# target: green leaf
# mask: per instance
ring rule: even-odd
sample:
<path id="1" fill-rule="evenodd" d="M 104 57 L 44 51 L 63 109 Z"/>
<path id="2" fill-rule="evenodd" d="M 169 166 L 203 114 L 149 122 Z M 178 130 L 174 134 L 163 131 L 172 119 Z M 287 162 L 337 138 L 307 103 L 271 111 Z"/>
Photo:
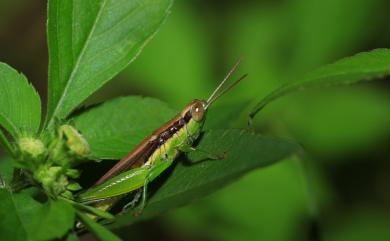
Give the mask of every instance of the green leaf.
<path id="1" fill-rule="evenodd" d="M 48 112 L 47 119 L 49 125 L 53 123 L 53 118 L 64 118 L 79 104 L 135 59 L 145 45 L 155 33 L 168 14 L 173 0 L 144 0 L 122 1 L 105 0 L 93 1 L 70 1 L 50 0 L 48 8 L 48 24 L 49 68 Z"/>
<path id="2" fill-rule="evenodd" d="M 93 233 L 102 241 L 120 241 L 121 239 L 119 238 L 111 232 L 106 228 L 98 223 L 97 223 L 86 215 L 80 212 L 78 212 L 78 216 L 83 224 L 87 227 L 87 229 Z"/>
<path id="3" fill-rule="evenodd" d="M 162 102 L 158 100 L 150 98 L 145 98 L 137 96 L 131 96 L 127 97 L 121 97 L 104 103 L 81 114 L 74 119 L 75 126 L 87 140 L 91 147 L 92 155 L 102 159 L 119 159 L 139 144 L 144 138 L 152 133 L 156 129 L 175 115 L 175 112 Z"/>
<path id="4" fill-rule="evenodd" d="M 11 67 L 4 63 L 0 63 L 0 125 L 2 126 L 15 138 L 19 137 L 24 132 L 28 132 L 34 134 L 36 133 L 39 127 L 41 118 L 41 104 L 39 96 L 31 84 L 29 84 L 25 76 L 19 73 Z"/>
<path id="5" fill-rule="evenodd" d="M 293 81 L 283 85 L 265 97 L 255 106 L 250 114 L 250 118 L 253 119 L 257 113 L 269 103 L 274 100 L 289 93 L 315 87 L 323 87 L 341 85 L 347 85 L 362 81 L 368 81 L 384 77 L 390 74 L 390 49 L 377 49 L 369 52 L 364 52 L 339 60 L 332 64 L 326 65 L 310 73 L 304 77 L 296 81 Z"/>
<path id="6" fill-rule="evenodd" d="M 55 238 L 59 238 L 66 234 L 73 226 L 74 222 L 74 211 L 71 205 L 63 201 L 51 201 L 43 205 L 36 201 L 30 196 L 23 193 L 14 194 L 5 189 L 0 189 L 0 214 L 2 218 L 0 220 L 0 237 L 5 240 L 29 240 L 33 241 L 46 240 L 51 240 Z"/>
<path id="7" fill-rule="evenodd" d="M 75 212 L 72 206 L 68 203 L 62 200 L 58 200 L 54 201 L 52 200 L 42 206 L 42 207 L 39 211 L 32 219 L 29 227 L 30 233 L 30 238 L 33 240 L 51 240 L 55 238 L 61 238 L 73 227 L 75 219 Z"/>
<path id="8" fill-rule="evenodd" d="M 149 199 L 146 208 L 141 216 L 137 218 L 130 214 L 120 216 L 112 227 L 116 227 L 128 224 L 138 220 L 149 218 L 162 212 L 193 201 L 215 191 L 225 185 L 235 180 L 239 177 L 252 170 L 272 164 L 285 158 L 300 150 L 299 146 L 295 144 L 281 140 L 263 137 L 245 130 L 240 130 L 233 129 L 229 130 L 215 130 L 207 132 L 201 137 L 200 142 L 197 148 L 203 152 L 195 152 L 189 155 L 190 161 L 183 157 L 177 161 L 177 165 L 170 174 L 168 179 L 164 182 L 167 176 L 167 172 L 151 184 L 153 189 L 154 185 L 161 185 L 153 195 Z M 204 151 L 212 153 L 215 155 L 225 155 L 224 159 L 216 160 L 205 159 Z"/>

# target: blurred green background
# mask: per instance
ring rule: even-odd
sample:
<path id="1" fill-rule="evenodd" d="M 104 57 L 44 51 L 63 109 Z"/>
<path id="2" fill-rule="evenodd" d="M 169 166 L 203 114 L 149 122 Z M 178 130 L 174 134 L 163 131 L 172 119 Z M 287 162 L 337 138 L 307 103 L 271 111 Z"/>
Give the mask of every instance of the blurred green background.
<path id="1" fill-rule="evenodd" d="M 305 156 L 284 161 L 276 165 L 255 171 L 213 195 L 182 208 L 168 212 L 158 218 L 116 231 L 126 240 L 267 240 L 271 241 L 298 240 L 390 240 L 390 87 L 388 79 L 354 86 L 306 91 L 283 98 L 270 105 L 256 117 L 255 126 L 261 134 L 286 138 L 300 143 L 306 150 Z M 226 106 L 237 105 L 247 106 L 229 126 L 246 128 L 245 118 L 251 105 L 279 85 L 319 66 L 355 53 L 381 47 L 390 47 L 390 2 L 386 0 L 212 0 L 177 0 L 167 21 L 136 61 L 117 77 L 86 101 L 90 104 L 99 102 L 122 95 L 146 95 L 162 99 L 178 110 L 192 98 L 206 98 L 235 61 L 242 55 L 245 60 L 238 72 L 250 74 L 248 78 L 217 104 Z M 0 61 L 5 62 L 27 75 L 42 96 L 46 99 L 47 53 L 45 35 L 46 1 L 2 0 L 0 4 Z"/>

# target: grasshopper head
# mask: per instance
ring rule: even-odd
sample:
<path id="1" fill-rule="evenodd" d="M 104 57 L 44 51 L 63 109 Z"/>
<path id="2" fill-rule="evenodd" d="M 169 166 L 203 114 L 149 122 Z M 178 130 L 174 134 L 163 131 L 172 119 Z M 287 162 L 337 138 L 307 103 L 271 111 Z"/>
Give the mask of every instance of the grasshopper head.
<path id="1" fill-rule="evenodd" d="M 236 69 L 242 60 L 240 58 L 233 67 L 228 73 L 225 77 L 216 88 L 207 100 L 200 100 L 196 99 L 192 101 L 185 107 L 181 113 L 181 117 L 192 119 L 197 122 L 200 123 L 204 121 L 206 112 L 209 107 L 218 99 L 227 92 L 231 89 L 243 79 L 248 75 L 246 74 L 245 74 L 225 88 L 226 89 L 220 90 L 229 79 L 231 75 Z"/>

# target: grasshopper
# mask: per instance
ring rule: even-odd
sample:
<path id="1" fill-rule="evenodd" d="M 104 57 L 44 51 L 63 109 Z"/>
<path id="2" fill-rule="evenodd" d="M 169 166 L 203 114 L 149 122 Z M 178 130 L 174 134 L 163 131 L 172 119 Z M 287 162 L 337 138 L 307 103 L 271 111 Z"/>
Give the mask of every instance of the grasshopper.
<path id="1" fill-rule="evenodd" d="M 182 111 L 147 137 L 125 157 L 123 158 L 95 183 L 93 187 L 77 196 L 77 201 L 86 204 L 92 204 L 96 207 L 105 211 L 109 210 L 115 203 L 125 195 L 133 191 L 140 190 L 135 196 L 134 200 L 124 207 L 133 206 L 137 201 L 142 194 L 142 201 L 140 205 L 140 212 L 145 206 L 147 198 L 147 185 L 167 169 L 181 152 L 188 152 L 196 150 L 192 145 L 199 136 L 203 126 L 208 108 L 221 96 L 232 88 L 248 75 L 242 76 L 223 90 L 220 91 L 240 63 L 240 59 L 236 63 L 206 101 L 195 99 L 185 106 Z"/>

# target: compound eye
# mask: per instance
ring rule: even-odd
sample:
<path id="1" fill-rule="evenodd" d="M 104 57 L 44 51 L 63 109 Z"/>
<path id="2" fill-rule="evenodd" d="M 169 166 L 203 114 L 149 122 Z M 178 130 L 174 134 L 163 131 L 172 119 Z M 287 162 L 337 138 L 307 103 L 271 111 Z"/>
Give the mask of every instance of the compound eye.
<path id="1" fill-rule="evenodd" d="M 205 111 L 204 108 L 203 104 L 200 102 L 196 102 L 191 108 L 191 114 L 193 119 L 197 122 L 199 122 L 203 120 Z"/>

